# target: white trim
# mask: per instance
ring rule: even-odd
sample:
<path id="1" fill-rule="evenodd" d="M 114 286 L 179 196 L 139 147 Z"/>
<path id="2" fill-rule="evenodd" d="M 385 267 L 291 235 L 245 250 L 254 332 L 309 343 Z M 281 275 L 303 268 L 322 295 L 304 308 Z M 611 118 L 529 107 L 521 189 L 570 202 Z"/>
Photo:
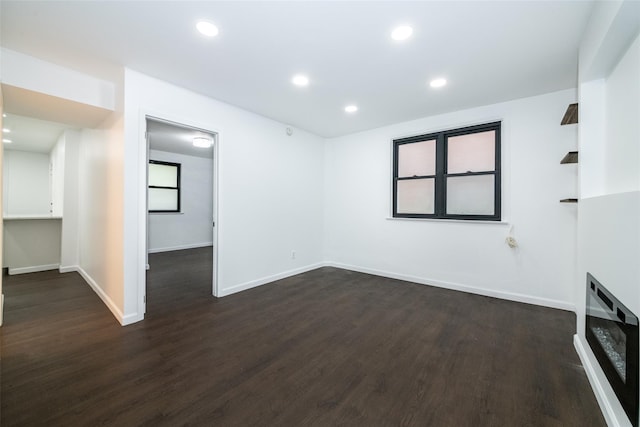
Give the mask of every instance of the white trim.
<path id="1" fill-rule="evenodd" d="M 144 315 L 141 315 L 137 313 L 132 313 L 125 316 L 124 315 L 121 321 L 120 319 L 120 322 L 122 326 L 126 326 L 140 321 L 144 320 Z"/>
<path id="2" fill-rule="evenodd" d="M 192 249 L 204 247 L 213 246 L 213 242 L 212 241 L 208 242 L 205 242 L 192 244 L 169 247 L 149 249 L 148 252 L 151 253 L 156 253 L 173 251 L 180 250 Z"/>
<path id="3" fill-rule="evenodd" d="M 47 215 L 4 215 L 2 220 L 47 220 L 51 219 L 60 220 L 62 219 L 62 216 Z"/>
<path id="4" fill-rule="evenodd" d="M 587 375 L 589 381 L 608 427 L 621 427 L 632 426 L 627 418 L 610 385 L 599 367 L 596 368 L 592 362 L 595 358 L 589 346 L 584 343 L 582 337 L 575 333 L 573 341 L 574 346 Z M 617 414 L 622 414 L 624 417 L 621 421 Z M 610 399 L 611 395 L 615 399 Z"/>
<path id="5" fill-rule="evenodd" d="M 396 221 L 412 221 L 425 222 L 442 223 L 446 223 L 470 225 L 482 224 L 495 225 L 503 225 L 507 226 L 512 224 L 506 221 L 498 221 L 476 220 L 469 220 L 447 219 L 425 218 L 394 217 L 386 217 L 386 220 Z"/>
<path id="6" fill-rule="evenodd" d="M 77 265 L 73 265 L 69 266 L 60 266 L 59 268 L 59 272 L 62 273 L 77 272 L 79 268 Z"/>
<path id="7" fill-rule="evenodd" d="M 115 303 L 111 299 L 94 280 L 82 267 L 78 267 L 77 271 L 110 310 L 118 322 L 123 326 L 129 323 L 124 323 L 124 317 L 122 313 Z M 129 315 L 126 317 L 130 317 L 133 315 Z"/>
<path id="8" fill-rule="evenodd" d="M 46 265 L 42 265 L 25 267 L 8 268 L 8 275 L 15 275 L 29 273 L 45 271 L 51 270 L 55 270 L 59 268 L 59 264 L 50 264 Z"/>
<path id="9" fill-rule="evenodd" d="M 222 297 L 253 288 L 296 275 L 320 268 L 327 265 L 324 263 L 317 263 L 295 269 L 251 281 L 224 289 L 220 289 L 218 297 Z"/>
<path id="10" fill-rule="evenodd" d="M 213 259 L 212 286 L 211 292 L 213 297 L 218 297 L 220 288 L 219 279 L 221 276 L 220 271 L 221 267 L 219 263 L 218 252 L 220 241 L 218 233 L 220 221 L 219 208 L 220 180 L 222 175 L 221 170 L 222 165 L 219 159 L 220 151 L 220 146 L 222 139 L 222 129 L 216 129 L 213 148 L 212 176 L 213 192 L 213 215 L 212 219 Z"/>
<path id="11" fill-rule="evenodd" d="M 219 196 L 219 181 L 221 177 L 219 155 L 220 151 L 219 147 L 223 137 L 222 129 L 214 125 L 197 122 L 191 119 L 162 111 L 148 108 L 140 104 L 138 114 L 138 141 L 145 141 L 139 145 L 138 156 L 138 200 L 138 242 L 145 242 L 145 244 L 139 244 L 137 253 L 138 257 L 137 268 L 137 285 L 138 314 L 134 319 L 143 320 L 146 309 L 145 297 L 146 293 L 146 273 L 148 262 L 147 258 L 148 252 L 147 246 L 148 238 L 147 221 L 148 215 L 146 207 L 147 187 L 146 177 L 147 161 L 147 154 L 149 147 L 149 142 L 145 136 L 147 128 L 147 118 L 163 121 L 186 127 L 195 128 L 214 135 L 213 174 L 213 220 L 215 224 L 212 235 L 213 239 L 213 257 L 212 296 L 218 296 L 219 280 L 221 274 L 218 260 L 219 238 L 219 210 L 218 206 Z"/>
<path id="12" fill-rule="evenodd" d="M 474 294 L 492 297 L 507 300 L 575 312 L 576 308 L 574 304 L 567 302 L 521 294 L 494 290 L 455 283 L 384 271 L 334 262 L 320 262 L 296 269 L 287 271 L 220 290 L 219 298 L 246 290 L 292 276 L 323 267 L 332 267 L 400 280 L 424 285 L 437 287 Z"/>
<path id="13" fill-rule="evenodd" d="M 575 312 L 576 308 L 574 304 L 567 302 L 516 293 L 495 290 L 436 280 L 397 273 L 384 271 L 339 263 L 331 262 L 326 262 L 324 266 L 329 266 L 379 276 L 421 284 L 486 296 L 507 300 L 531 304 Z"/>

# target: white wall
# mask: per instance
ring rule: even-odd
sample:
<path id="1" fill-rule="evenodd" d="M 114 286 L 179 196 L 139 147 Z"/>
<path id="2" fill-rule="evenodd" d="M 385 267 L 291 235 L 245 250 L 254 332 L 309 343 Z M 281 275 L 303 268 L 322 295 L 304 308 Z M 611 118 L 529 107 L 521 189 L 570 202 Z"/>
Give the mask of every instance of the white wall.
<path id="1" fill-rule="evenodd" d="M 11 150 L 5 150 L 5 154 L 3 166 L 3 201 L 4 215 L 50 215 L 50 177 L 49 173 L 50 161 L 49 154 Z"/>
<path id="2" fill-rule="evenodd" d="M 141 309 L 145 276 L 144 230 L 146 221 L 144 198 L 146 194 L 144 136 L 145 114 L 201 128 L 219 133 L 218 150 L 218 282 L 220 295 L 225 295 L 313 267 L 322 262 L 323 208 L 323 181 L 324 139 L 296 129 L 291 137 L 285 134 L 285 125 L 126 69 L 125 86 L 125 192 L 124 244 L 125 256 L 125 313 L 139 313 Z M 291 256 L 291 251 L 296 251 L 295 260 Z"/>
<path id="3" fill-rule="evenodd" d="M 582 36 L 579 52 L 579 75 L 580 83 L 603 78 L 609 75 L 634 38 L 640 21 L 640 3 L 635 0 L 617 0 L 613 1 L 601 1 L 595 2 L 589 21 Z"/>
<path id="4" fill-rule="evenodd" d="M 590 273 L 636 314 L 640 315 L 640 268 L 638 264 L 640 253 L 640 81 L 640 3 L 628 1 L 616 2 L 603 2 L 598 4 L 587 28 L 581 49 L 579 98 L 580 106 L 579 132 L 580 170 L 580 201 L 578 223 L 578 269 L 576 281 L 577 321 L 577 334 L 573 339 L 608 424 L 612 426 L 627 426 L 631 425 L 586 341 L 585 332 L 586 272 Z"/>
<path id="5" fill-rule="evenodd" d="M 606 80 L 606 95 L 605 112 L 606 134 L 605 179 L 605 190 L 607 194 L 640 190 L 640 43 L 640 34 Z"/>
<path id="6" fill-rule="evenodd" d="M 592 197 L 606 194 L 606 178 L 605 161 L 606 155 L 605 130 L 606 82 L 604 78 L 581 83 L 579 93 L 579 189 L 580 198 Z"/>
<path id="7" fill-rule="evenodd" d="M 47 62 L 9 49 L 1 48 L 0 53 L 2 60 L 0 71 L 0 79 L 5 84 L 81 103 L 87 105 L 113 110 L 116 104 L 115 84 L 101 79 Z"/>
<path id="8" fill-rule="evenodd" d="M 158 252 L 213 245 L 213 159 L 178 154 L 154 150 L 150 150 L 149 159 L 172 162 L 181 164 L 181 213 L 149 213 L 149 252 Z"/>
<path id="9" fill-rule="evenodd" d="M 331 140 L 326 142 L 325 197 L 325 258 L 342 267 L 494 296 L 572 309 L 574 304 L 576 206 L 558 203 L 561 198 L 575 197 L 576 165 L 559 165 L 565 153 L 575 148 L 577 131 L 576 126 L 560 126 L 560 121 L 568 105 L 576 100 L 575 90 L 567 90 L 545 95 L 430 117 Z M 503 223 L 477 223 L 470 221 L 415 220 L 391 219 L 392 139 L 488 122 L 502 120 Z M 519 249 L 510 249 L 504 242 L 512 225 Z"/>
<path id="10" fill-rule="evenodd" d="M 79 264 L 79 211 L 79 163 L 79 154 L 81 135 L 80 131 L 74 130 L 65 130 L 64 135 L 65 144 L 64 157 L 64 197 L 62 210 L 63 214 L 61 234 L 61 244 L 60 267 L 61 272 L 72 271 L 78 268 Z"/>
<path id="11" fill-rule="evenodd" d="M 3 267 L 9 268 L 9 274 L 16 274 L 57 269 L 60 263 L 61 233 L 61 219 L 34 219 L 28 220 L 16 219 L 4 221 L 3 248 Z"/>
<path id="12" fill-rule="evenodd" d="M 79 204 L 78 208 L 79 246 L 79 262 L 80 272 L 103 300 L 122 324 L 127 323 L 124 307 L 123 254 L 123 172 L 122 168 L 123 160 L 122 144 L 123 136 L 123 121 L 121 113 L 114 113 L 97 129 L 82 129 L 79 153 Z"/>
<path id="13" fill-rule="evenodd" d="M 63 215 L 66 141 L 65 134 L 61 134 L 50 154 L 7 150 L 3 167 L 4 180 L 3 197 L 6 202 L 6 216 L 21 218 L 5 220 L 3 245 L 4 251 L 3 267 L 8 267 L 10 275 L 58 268 L 61 262 L 61 254 L 64 243 L 61 235 L 62 225 L 60 219 L 24 219 L 20 217 L 48 217 L 52 215 L 58 217 Z"/>
<path id="14" fill-rule="evenodd" d="M 63 216 L 64 200 L 65 150 L 65 135 L 63 131 L 50 153 L 50 164 L 51 172 L 50 181 L 51 213 L 55 216 Z"/>

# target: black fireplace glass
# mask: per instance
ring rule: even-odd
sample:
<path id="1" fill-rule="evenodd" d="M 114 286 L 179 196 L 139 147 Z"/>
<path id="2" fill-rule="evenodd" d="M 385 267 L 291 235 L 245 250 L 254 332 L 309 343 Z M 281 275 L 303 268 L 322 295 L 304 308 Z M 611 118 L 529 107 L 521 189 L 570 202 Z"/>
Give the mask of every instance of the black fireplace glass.
<path id="1" fill-rule="evenodd" d="M 638 317 L 625 306 L 609 291 L 589 273 L 587 273 L 586 330 L 586 338 L 610 384 L 634 427 L 638 427 L 638 410 L 639 388 L 638 365 L 639 360 L 638 347 Z"/>

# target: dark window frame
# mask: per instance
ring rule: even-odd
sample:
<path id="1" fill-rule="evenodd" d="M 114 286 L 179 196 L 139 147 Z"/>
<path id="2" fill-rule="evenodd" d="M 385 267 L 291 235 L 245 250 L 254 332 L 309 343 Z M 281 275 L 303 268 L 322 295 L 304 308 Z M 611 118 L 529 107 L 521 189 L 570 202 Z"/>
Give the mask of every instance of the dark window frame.
<path id="1" fill-rule="evenodd" d="M 501 221 L 501 121 L 482 124 L 413 136 L 393 140 L 393 174 L 392 179 L 393 205 L 393 218 L 417 218 L 490 221 Z M 494 175 L 494 215 L 446 214 L 447 178 L 463 176 L 479 176 L 482 175 Z M 493 171 L 470 172 L 447 174 L 447 157 L 448 138 L 482 132 L 495 130 L 495 162 Z M 436 168 L 435 175 L 404 177 L 398 177 L 399 148 L 401 145 L 426 141 L 429 140 L 436 140 Z M 408 213 L 397 213 L 397 183 L 402 180 L 425 179 L 434 178 L 434 214 Z"/>
<path id="2" fill-rule="evenodd" d="M 177 163 L 155 160 L 149 160 L 149 164 L 156 164 L 168 166 L 172 166 L 177 168 L 177 187 L 160 186 L 148 185 L 148 188 L 177 190 L 177 210 L 148 210 L 149 213 L 181 213 L 181 164 Z"/>

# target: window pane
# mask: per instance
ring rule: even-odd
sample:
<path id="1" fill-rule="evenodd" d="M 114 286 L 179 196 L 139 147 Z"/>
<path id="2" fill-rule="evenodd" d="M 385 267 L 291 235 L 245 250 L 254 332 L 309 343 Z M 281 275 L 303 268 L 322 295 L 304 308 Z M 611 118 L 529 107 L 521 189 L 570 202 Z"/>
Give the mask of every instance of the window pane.
<path id="1" fill-rule="evenodd" d="M 178 187 L 178 168 L 175 166 L 149 163 L 149 186 Z"/>
<path id="2" fill-rule="evenodd" d="M 447 198 L 446 209 L 448 214 L 487 215 L 494 215 L 494 175 L 479 175 L 475 176 L 451 177 L 447 178 Z"/>
<path id="3" fill-rule="evenodd" d="M 397 181 L 397 213 L 412 214 L 434 214 L 434 178 L 424 179 L 402 180 Z"/>
<path id="4" fill-rule="evenodd" d="M 178 190 L 170 189 L 149 188 L 148 197 L 148 209 L 151 211 L 157 210 L 166 211 L 178 211 Z"/>
<path id="5" fill-rule="evenodd" d="M 403 144 L 398 146 L 398 177 L 407 177 L 420 176 L 435 175 L 435 158 L 436 146 L 435 139 L 421 142 Z"/>
<path id="6" fill-rule="evenodd" d="M 476 172 L 491 171 L 495 170 L 495 130 L 452 137 L 447 138 L 447 169 L 448 173 L 457 173 Z"/>

